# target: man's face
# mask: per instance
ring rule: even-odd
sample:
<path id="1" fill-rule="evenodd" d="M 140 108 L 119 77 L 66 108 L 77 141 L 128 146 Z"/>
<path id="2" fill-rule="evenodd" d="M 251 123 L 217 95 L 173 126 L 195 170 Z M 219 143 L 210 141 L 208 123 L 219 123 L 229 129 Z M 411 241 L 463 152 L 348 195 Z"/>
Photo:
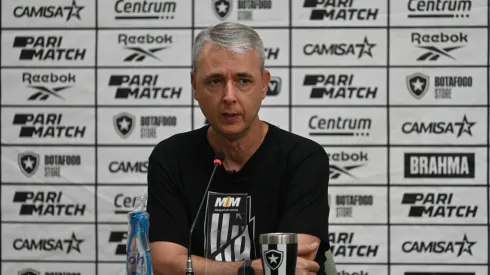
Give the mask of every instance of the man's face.
<path id="1" fill-rule="evenodd" d="M 204 47 L 199 60 L 197 61 L 195 74 L 191 72 L 191 79 L 194 92 L 194 97 L 198 102 L 203 113 L 213 127 L 222 134 L 232 137 L 239 137 L 247 130 L 252 122 L 256 119 L 262 101 L 266 95 L 266 91 L 270 78 L 270 73 L 267 71 L 261 72 L 260 67 L 260 59 L 257 53 L 252 49 L 248 50 L 243 54 L 236 54 L 224 49 L 215 48 L 211 44 L 207 43 Z"/>

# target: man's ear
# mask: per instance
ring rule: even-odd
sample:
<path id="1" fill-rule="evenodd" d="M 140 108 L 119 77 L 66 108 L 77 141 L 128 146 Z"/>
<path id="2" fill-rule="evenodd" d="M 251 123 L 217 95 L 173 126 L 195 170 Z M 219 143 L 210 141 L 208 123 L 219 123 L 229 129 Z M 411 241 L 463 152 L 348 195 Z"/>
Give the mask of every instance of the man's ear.
<path id="1" fill-rule="evenodd" d="M 270 71 L 266 70 L 264 70 L 262 78 L 263 82 L 262 83 L 262 99 L 264 99 L 266 97 L 267 93 L 267 91 L 271 77 Z"/>
<path id="2" fill-rule="evenodd" d="M 196 87 L 196 77 L 195 72 L 191 72 L 190 74 L 191 78 L 191 82 L 193 94 L 193 98 L 196 100 L 197 100 Z"/>

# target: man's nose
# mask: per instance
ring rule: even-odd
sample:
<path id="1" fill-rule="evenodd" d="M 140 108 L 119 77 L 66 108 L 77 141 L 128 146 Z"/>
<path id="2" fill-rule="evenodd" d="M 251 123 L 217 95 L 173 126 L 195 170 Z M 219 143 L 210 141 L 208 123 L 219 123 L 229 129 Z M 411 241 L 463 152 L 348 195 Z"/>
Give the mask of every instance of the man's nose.
<path id="1" fill-rule="evenodd" d="M 225 88 L 225 94 L 223 100 L 227 103 L 232 103 L 236 102 L 236 88 L 233 81 L 232 80 L 228 80 L 230 81 L 227 81 L 224 90 Z"/>

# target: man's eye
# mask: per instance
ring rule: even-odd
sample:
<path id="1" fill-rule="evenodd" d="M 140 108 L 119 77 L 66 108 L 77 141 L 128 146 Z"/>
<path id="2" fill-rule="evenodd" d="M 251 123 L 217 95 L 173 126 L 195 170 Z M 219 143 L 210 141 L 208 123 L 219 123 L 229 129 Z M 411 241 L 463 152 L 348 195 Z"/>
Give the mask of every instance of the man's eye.
<path id="1" fill-rule="evenodd" d="M 218 84 L 219 83 L 219 79 L 213 79 L 208 82 L 211 84 Z"/>
<path id="2" fill-rule="evenodd" d="M 240 79 L 240 83 L 243 84 L 247 84 L 251 82 L 249 79 Z"/>

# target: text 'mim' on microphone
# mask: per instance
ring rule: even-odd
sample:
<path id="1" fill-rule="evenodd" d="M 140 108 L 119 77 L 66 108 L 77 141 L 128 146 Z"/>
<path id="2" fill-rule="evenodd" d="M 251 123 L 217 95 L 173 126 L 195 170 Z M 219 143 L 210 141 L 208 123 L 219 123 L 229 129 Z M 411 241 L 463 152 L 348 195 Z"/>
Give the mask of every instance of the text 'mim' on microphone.
<path id="1" fill-rule="evenodd" d="M 223 164 L 224 158 L 224 154 L 220 152 L 215 153 L 215 154 L 213 162 L 214 162 L 214 166 L 210 177 L 204 193 L 202 198 L 196 215 L 191 226 L 189 234 L 188 249 L 188 255 L 186 263 L 186 275 L 194 275 L 192 264 L 192 253 L 191 248 L 192 238 L 192 234 L 203 205 L 211 183 L 214 177 L 216 171 L 219 166 Z"/>

